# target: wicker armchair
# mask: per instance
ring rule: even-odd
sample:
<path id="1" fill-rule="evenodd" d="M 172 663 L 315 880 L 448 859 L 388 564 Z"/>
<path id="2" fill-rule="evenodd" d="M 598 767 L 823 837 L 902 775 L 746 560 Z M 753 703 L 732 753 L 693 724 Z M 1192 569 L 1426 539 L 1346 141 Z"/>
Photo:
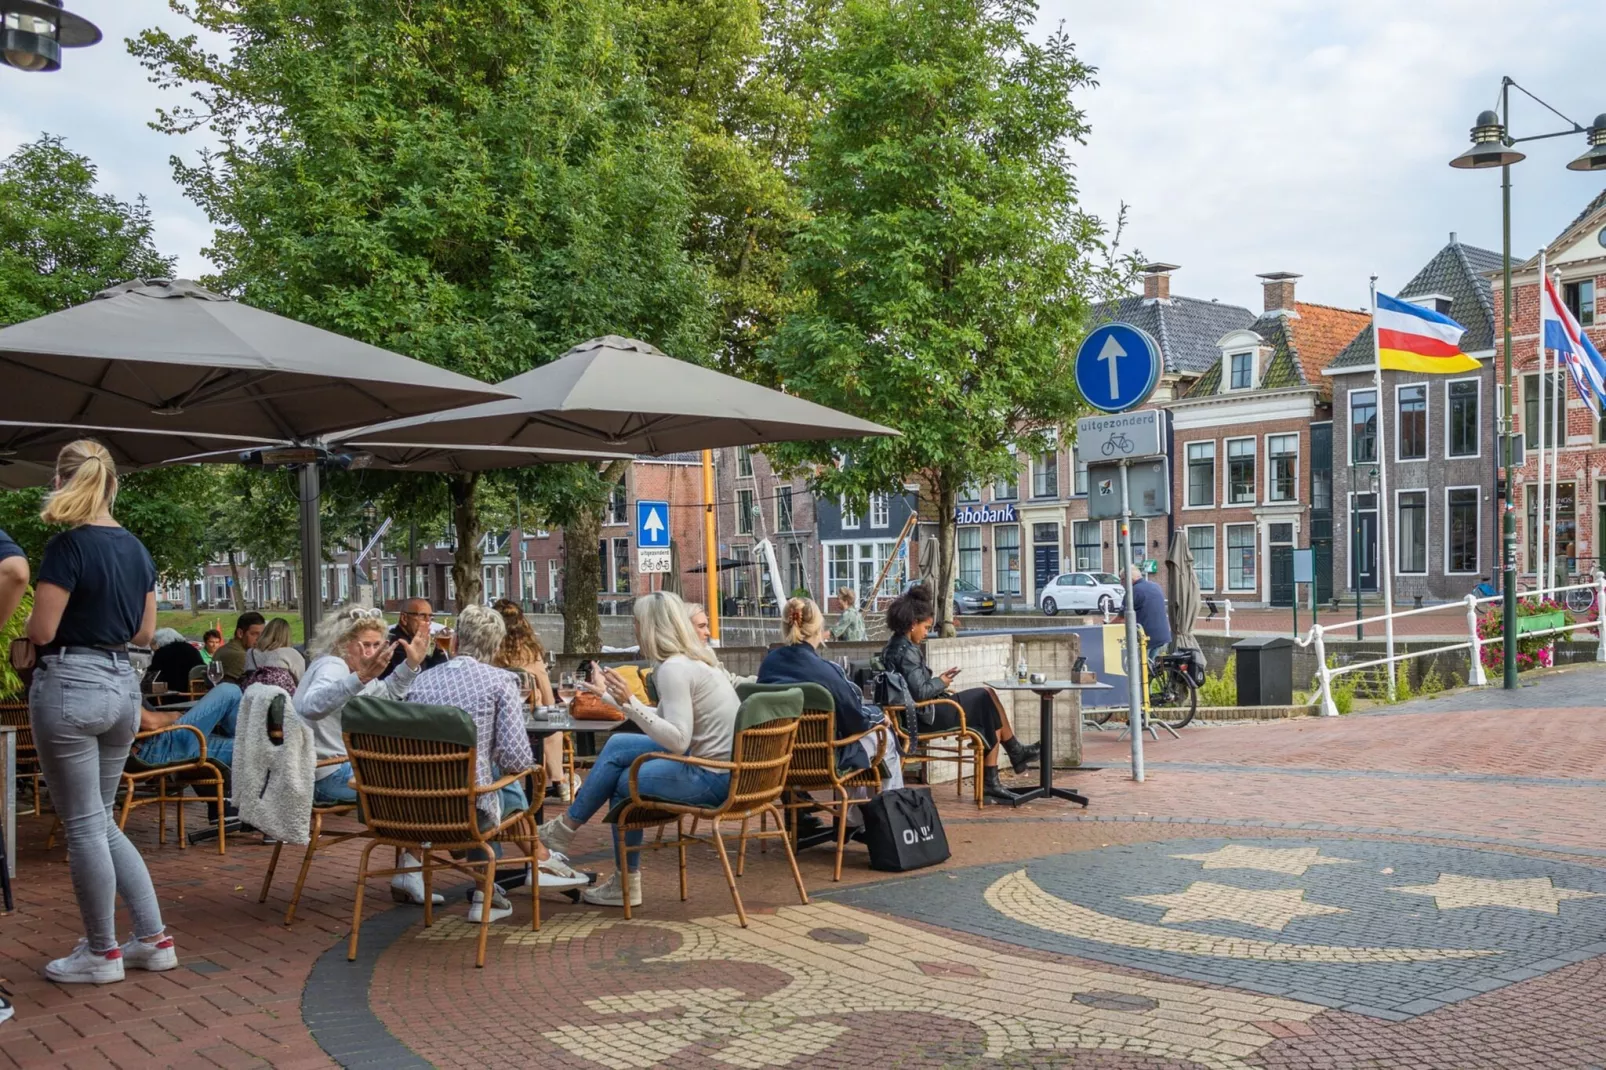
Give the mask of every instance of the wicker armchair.
<path id="1" fill-rule="evenodd" d="M 983 737 L 967 725 L 964 708 L 952 698 L 939 697 L 915 703 L 916 710 L 945 704 L 954 708 L 957 719 L 955 727 L 919 733 L 916 745 L 912 746 L 902 724 L 904 707 L 900 705 L 884 705 L 883 709 L 899 740 L 903 766 L 906 771 L 917 765 L 926 766 L 933 762 L 953 762 L 956 766 L 956 793 L 962 798 L 964 794 L 965 764 L 971 764 L 975 802 L 979 810 L 984 806 L 982 769 L 987 748 Z"/>
<path id="2" fill-rule="evenodd" d="M 797 840 L 796 815 L 802 810 L 817 805 L 832 813 L 837 835 L 833 881 L 840 881 L 847 834 L 847 811 L 854 802 L 849 796 L 853 789 L 863 788 L 874 794 L 881 790 L 881 779 L 878 768 L 885 755 L 885 735 L 868 769 L 840 769 L 837 760 L 837 752 L 840 747 L 859 744 L 871 731 L 842 738 L 836 737 L 834 701 L 829 690 L 818 684 L 741 684 L 736 691 L 744 701 L 754 695 L 796 688 L 803 692 L 804 704 L 785 784 L 786 788 L 796 792 L 829 791 L 833 797 L 828 803 L 797 799 L 779 804 L 788 817 L 792 842 Z M 738 853 L 737 875 L 741 875 L 744 863 L 746 833 Z M 760 815 L 761 831 L 765 828 L 766 815 Z"/>
<path id="3" fill-rule="evenodd" d="M 135 809 L 153 805 L 158 807 L 158 845 L 164 845 L 167 809 L 170 805 L 176 809 L 177 843 L 180 849 L 186 849 L 184 806 L 199 803 L 215 805 L 218 831 L 218 854 L 224 854 L 226 847 L 225 808 L 226 780 L 221 766 L 208 757 L 205 733 L 193 725 L 177 723 L 159 729 L 137 733 L 121 777 L 124 797 L 118 820 L 119 828 L 125 831 L 129 815 Z M 196 736 L 199 749 L 197 757 L 163 765 L 152 765 L 142 760 L 137 753 L 141 742 L 174 732 L 189 732 Z M 140 787 L 154 783 L 156 790 L 155 796 L 137 797 Z M 197 798 L 185 798 L 184 790 L 191 787 L 195 788 Z"/>
<path id="4" fill-rule="evenodd" d="M 366 828 L 340 829 L 325 833 L 324 821 L 329 818 L 353 814 L 357 808 L 355 802 L 323 803 L 316 800 L 312 804 L 309 835 L 295 887 L 285 915 L 284 924 L 291 927 L 315 853 L 353 839 L 367 836 Z M 268 715 L 268 728 L 270 739 L 281 740 L 285 703 L 281 695 L 270 704 Z M 259 903 L 266 902 L 284 843 L 276 840 L 259 895 Z M 320 769 L 338 766 L 347 762 L 343 755 L 316 761 L 316 768 Z"/>
<path id="5" fill-rule="evenodd" d="M 207 675 L 207 665 L 193 666 L 188 673 L 188 697 L 193 700 L 201 697 L 211 690 L 213 685 Z"/>
<path id="6" fill-rule="evenodd" d="M 804 703 L 803 692 L 798 688 L 753 695 L 742 703 L 730 762 L 658 753 L 642 755 L 635 760 L 629 772 L 630 797 L 616 806 L 606 819 L 617 828 L 617 863 L 621 874 L 628 868 L 628 853 L 672 847 L 678 851 L 681 901 L 688 899 L 686 849 L 690 844 L 712 842 L 716 847 L 741 927 L 747 927 L 745 910 L 738 891 L 721 829 L 723 821 L 740 820 L 745 824 L 754 817 L 769 815 L 776 819 L 776 830 L 761 829 L 754 838 L 779 838 L 784 848 L 802 903 L 809 901 L 777 801 L 783 792 Z M 638 783 L 639 771 L 645 761 L 664 760 L 730 772 L 727 797 L 715 807 L 699 807 L 641 796 Z M 624 833 L 674 824 L 676 837 L 629 847 Z M 686 819 L 711 821 L 711 837 L 700 837 L 686 827 Z M 627 894 L 623 907 L 626 920 L 633 916 Z"/>
<path id="7" fill-rule="evenodd" d="M 530 809 L 504 814 L 494 827 L 481 831 L 477 801 L 527 777 L 534 777 L 537 801 L 545 785 L 541 768 L 515 771 L 484 787 L 476 786 L 476 729 L 473 721 L 463 710 L 359 696 L 347 704 L 341 715 L 344 740 L 359 798 L 358 812 L 371 837 L 360 858 L 348 959 L 356 959 L 366 881 L 372 877 L 389 877 L 404 872 L 398 868 L 370 869 L 370 855 L 380 845 L 409 850 L 422 858 L 425 926 L 433 924 L 433 879 L 436 868 L 453 869 L 476 879 L 486 904 L 478 939 L 476 965 L 483 968 L 497 864 L 534 865 L 538 862 L 536 826 Z M 487 849 L 495 841 L 517 842 L 524 854 L 474 861 L 452 855 L 473 848 Z M 539 895 L 532 894 L 532 931 L 540 928 Z"/>
<path id="8" fill-rule="evenodd" d="M 33 739 L 27 702 L 0 702 L 0 725 L 16 727 L 16 768 L 18 781 L 32 790 L 32 808 L 28 814 L 35 815 L 41 814 L 41 788 L 43 777 Z"/>

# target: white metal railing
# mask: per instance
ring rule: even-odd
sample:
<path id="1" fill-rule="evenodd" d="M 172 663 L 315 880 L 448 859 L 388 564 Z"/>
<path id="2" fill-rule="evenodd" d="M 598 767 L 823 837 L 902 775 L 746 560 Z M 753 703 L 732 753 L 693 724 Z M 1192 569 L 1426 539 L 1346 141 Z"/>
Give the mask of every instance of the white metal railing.
<path id="1" fill-rule="evenodd" d="M 1474 686 L 1486 686 L 1488 682 L 1481 658 L 1483 644 L 1502 640 L 1485 640 L 1478 635 L 1479 605 L 1503 602 L 1502 594 L 1481 598 L 1468 594 L 1465 599 L 1468 640 L 1404 653 L 1389 652 L 1382 657 L 1329 668 L 1324 639 L 1328 633 L 1378 623 L 1388 624 L 1407 617 L 1445 611 L 1443 605 L 1403 611 L 1331 625 L 1313 625 L 1309 633 L 1297 641 L 1301 647 L 1314 646 L 1318 665 L 1319 696 L 1322 716 L 1336 716 L 1338 712 L 1332 697 L 1332 680 L 1338 676 L 1380 666 L 1387 666 L 1389 694 L 1394 695 L 1394 664 L 1417 658 L 1464 650 L 1468 651 L 1471 665 L 1468 682 Z M 1547 591 L 1517 591 L 1518 599 L 1547 599 L 1576 589 L 1593 592 L 1592 613 L 1589 620 L 1582 614 L 1571 624 L 1521 633 L 1521 637 L 1542 637 L 1593 628 L 1597 631 L 1596 661 L 1606 661 L 1606 572 L 1597 571 L 1592 582 L 1552 588 Z"/>

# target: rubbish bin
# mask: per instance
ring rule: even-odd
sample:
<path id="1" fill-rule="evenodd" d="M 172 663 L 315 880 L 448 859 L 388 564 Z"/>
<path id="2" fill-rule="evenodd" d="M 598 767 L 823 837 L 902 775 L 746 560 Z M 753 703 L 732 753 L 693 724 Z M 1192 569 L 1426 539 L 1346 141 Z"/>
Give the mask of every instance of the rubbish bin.
<path id="1" fill-rule="evenodd" d="M 1236 643 L 1232 647 L 1236 660 L 1236 685 L 1239 704 L 1245 706 L 1286 706 L 1292 704 L 1292 666 L 1293 640 L 1280 636 L 1246 638 Z"/>

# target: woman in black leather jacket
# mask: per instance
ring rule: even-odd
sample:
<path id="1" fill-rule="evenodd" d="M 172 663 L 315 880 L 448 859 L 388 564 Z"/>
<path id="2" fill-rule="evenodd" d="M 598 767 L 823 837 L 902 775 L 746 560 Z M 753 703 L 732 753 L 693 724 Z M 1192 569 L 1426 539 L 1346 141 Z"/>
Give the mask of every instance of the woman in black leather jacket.
<path id="1" fill-rule="evenodd" d="M 1014 772 L 1022 772 L 1038 757 L 1039 745 L 1023 746 L 1015 737 L 1010 723 L 995 693 L 987 687 L 976 687 L 953 693 L 949 688 L 959 669 L 955 668 L 934 675 L 927 665 L 922 645 L 934 620 L 934 610 L 923 588 L 916 588 L 892 601 L 886 612 L 886 621 L 892 636 L 881 655 L 885 670 L 901 674 L 914 701 L 921 702 L 941 697 L 952 699 L 963 708 L 967 727 L 981 735 L 987 748 L 984 760 L 984 795 L 1000 801 L 1012 802 L 1015 795 L 1002 785 L 998 775 L 999 745 L 1009 755 Z M 958 714 L 950 705 L 942 704 L 934 708 L 936 722 L 927 730 L 938 731 L 958 725 Z"/>

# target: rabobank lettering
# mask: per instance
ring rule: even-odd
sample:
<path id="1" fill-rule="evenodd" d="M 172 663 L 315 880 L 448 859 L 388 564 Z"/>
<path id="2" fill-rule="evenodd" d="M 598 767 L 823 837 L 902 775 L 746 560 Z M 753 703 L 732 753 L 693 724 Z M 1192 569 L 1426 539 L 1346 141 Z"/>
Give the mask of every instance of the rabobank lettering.
<path id="1" fill-rule="evenodd" d="M 1009 503 L 991 505 L 961 506 L 956 509 L 955 518 L 957 523 L 963 525 L 1006 523 L 1017 523 L 1017 515 L 1014 505 Z"/>

